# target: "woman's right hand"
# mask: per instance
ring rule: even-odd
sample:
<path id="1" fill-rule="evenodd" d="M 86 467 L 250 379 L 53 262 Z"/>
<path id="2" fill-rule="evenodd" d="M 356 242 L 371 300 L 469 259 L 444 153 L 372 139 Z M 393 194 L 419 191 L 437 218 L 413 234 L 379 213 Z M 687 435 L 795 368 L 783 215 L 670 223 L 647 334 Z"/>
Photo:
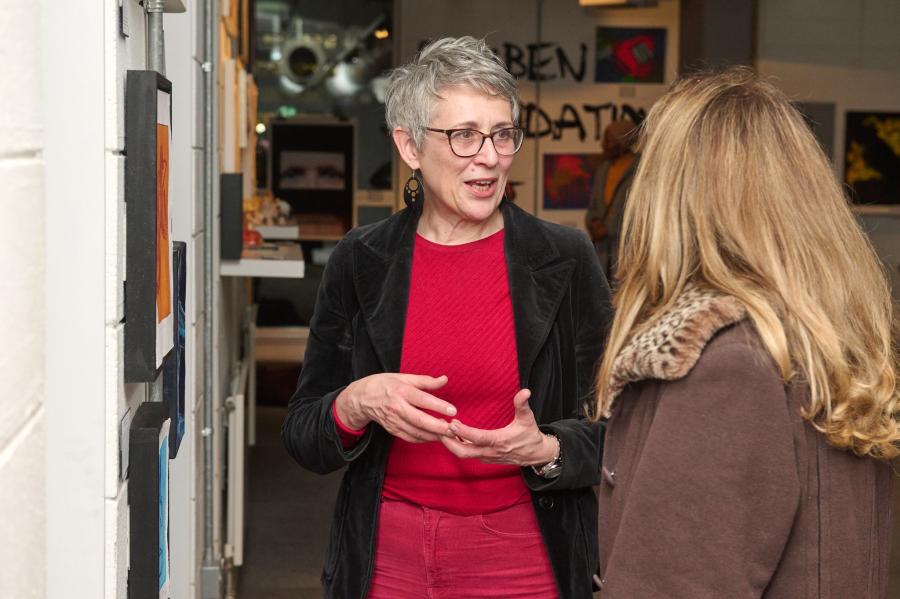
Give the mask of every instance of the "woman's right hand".
<path id="1" fill-rule="evenodd" d="M 441 389 L 447 382 L 446 374 L 436 378 L 431 376 L 393 373 L 379 373 L 356 380 L 346 387 L 335 400 L 337 415 L 346 426 L 357 430 L 362 429 L 372 421 L 376 422 L 391 434 L 408 442 L 417 443 L 436 441 L 445 436 L 452 435 L 449 430 L 449 422 L 426 413 L 425 409 L 452 417 L 458 413 L 453 405 L 426 392 Z"/>

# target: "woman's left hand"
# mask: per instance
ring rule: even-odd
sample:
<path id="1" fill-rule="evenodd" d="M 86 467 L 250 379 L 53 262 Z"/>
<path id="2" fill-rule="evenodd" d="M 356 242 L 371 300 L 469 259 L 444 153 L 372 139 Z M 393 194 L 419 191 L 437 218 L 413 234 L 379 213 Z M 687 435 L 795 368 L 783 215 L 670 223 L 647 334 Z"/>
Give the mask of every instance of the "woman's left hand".
<path id="1" fill-rule="evenodd" d="M 456 456 L 462 458 L 476 458 L 486 463 L 525 466 L 547 464 L 556 457 L 558 450 L 557 442 L 552 435 L 546 435 L 539 430 L 534 415 L 529 406 L 530 390 L 522 388 L 513 398 L 515 413 L 513 420 L 510 424 L 500 429 L 488 430 L 470 427 L 455 419 L 451 421 L 450 430 L 457 438 L 441 437 L 441 442 Z"/>

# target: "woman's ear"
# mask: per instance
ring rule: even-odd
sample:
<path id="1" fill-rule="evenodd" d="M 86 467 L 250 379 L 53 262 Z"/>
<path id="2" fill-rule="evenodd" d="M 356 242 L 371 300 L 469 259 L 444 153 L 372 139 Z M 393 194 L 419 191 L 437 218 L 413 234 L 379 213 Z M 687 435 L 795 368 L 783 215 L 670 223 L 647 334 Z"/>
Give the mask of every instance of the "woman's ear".
<path id="1" fill-rule="evenodd" d="M 416 170 L 420 168 L 420 163 L 418 155 L 419 152 L 416 146 L 413 138 L 407 130 L 401 127 L 395 127 L 392 132 L 392 136 L 401 158 L 412 170 Z"/>

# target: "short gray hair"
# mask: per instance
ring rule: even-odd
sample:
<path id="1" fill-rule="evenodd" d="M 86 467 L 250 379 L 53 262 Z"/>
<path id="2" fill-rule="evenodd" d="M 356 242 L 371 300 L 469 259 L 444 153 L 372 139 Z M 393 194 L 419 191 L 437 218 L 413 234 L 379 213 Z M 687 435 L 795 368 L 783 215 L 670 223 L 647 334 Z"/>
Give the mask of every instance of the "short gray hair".
<path id="1" fill-rule="evenodd" d="M 390 131 L 400 126 L 408 131 L 419 148 L 436 100 L 443 88 L 463 85 L 509 100 L 513 123 L 517 122 L 520 110 L 516 79 L 510 74 L 502 60 L 489 48 L 484 40 L 464 36 L 456 38 L 446 37 L 427 44 L 412 61 L 391 71 L 385 98 L 386 121 Z"/>

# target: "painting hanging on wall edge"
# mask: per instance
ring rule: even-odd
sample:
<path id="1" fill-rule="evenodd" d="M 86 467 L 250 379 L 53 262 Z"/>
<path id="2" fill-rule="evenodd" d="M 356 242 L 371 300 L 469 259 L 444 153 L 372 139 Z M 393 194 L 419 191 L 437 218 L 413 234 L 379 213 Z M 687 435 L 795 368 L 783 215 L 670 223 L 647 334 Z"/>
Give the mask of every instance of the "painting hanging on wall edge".
<path id="1" fill-rule="evenodd" d="M 172 254 L 173 276 L 173 307 L 175 314 L 175 324 L 173 336 L 174 348 L 165 359 L 163 373 L 163 397 L 168 407 L 171 423 L 169 455 L 171 459 L 176 459 L 185 431 L 185 378 L 186 356 L 186 292 L 187 246 L 185 242 L 174 241 Z"/>
<path id="2" fill-rule="evenodd" d="M 598 26 L 596 32 L 595 83 L 626 83 L 630 84 L 647 83 L 661 84 L 665 82 L 667 30 L 662 28 L 608 27 Z"/>
<path id="3" fill-rule="evenodd" d="M 829 160 L 834 160 L 834 142 L 836 111 L 836 105 L 832 102 L 793 102 L 794 106 L 801 114 Z"/>
<path id="4" fill-rule="evenodd" d="M 588 208 L 593 184 L 594 175 L 600 165 L 601 153 L 567 153 L 563 154 L 543 154 L 543 210 L 583 210 Z"/>
<path id="5" fill-rule="evenodd" d="M 172 300 L 171 225 L 169 214 L 170 188 L 171 92 L 171 83 L 155 71 L 129 71 L 126 76 L 125 137 L 126 261 L 124 351 L 124 382 L 149 382 L 155 379 L 166 356 L 173 346 L 175 319 Z"/>
<path id="6" fill-rule="evenodd" d="M 169 446 L 170 424 L 167 408 L 163 402 L 145 402 L 139 405 L 129 428 L 129 443 L 130 465 L 128 474 L 129 546 L 128 599 L 167 599 L 170 595 L 169 511 L 170 499 L 169 468 Z"/>
<path id="7" fill-rule="evenodd" d="M 900 205 L 900 112 L 877 112 L 847 111 L 846 116 L 844 161 L 844 179 L 851 190 L 851 197 L 854 203 L 868 205 Z"/>

